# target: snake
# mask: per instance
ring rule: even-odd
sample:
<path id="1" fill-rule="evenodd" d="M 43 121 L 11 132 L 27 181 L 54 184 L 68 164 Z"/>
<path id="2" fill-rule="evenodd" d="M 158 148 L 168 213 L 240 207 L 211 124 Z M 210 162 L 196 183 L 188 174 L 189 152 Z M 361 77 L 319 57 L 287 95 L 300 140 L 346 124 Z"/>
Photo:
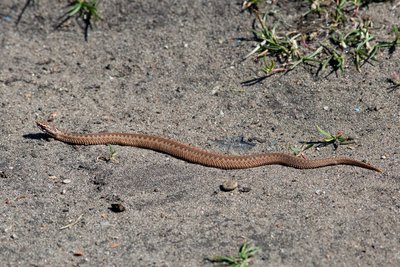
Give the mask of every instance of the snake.
<path id="1" fill-rule="evenodd" d="M 351 165 L 378 172 L 382 172 L 382 170 L 367 163 L 347 157 L 336 157 L 320 159 L 305 159 L 294 155 L 283 153 L 266 153 L 242 155 L 230 155 L 209 151 L 171 139 L 154 135 L 135 133 L 104 132 L 96 133 L 71 133 L 60 129 L 46 121 L 36 121 L 37 127 L 46 134 L 55 139 L 62 142 L 75 145 L 113 145 L 130 146 L 148 149 L 167 154 L 185 161 L 205 166 L 228 170 L 231 169 L 242 169 L 253 168 L 266 165 L 281 165 L 301 169 L 310 169 L 336 165 Z"/>

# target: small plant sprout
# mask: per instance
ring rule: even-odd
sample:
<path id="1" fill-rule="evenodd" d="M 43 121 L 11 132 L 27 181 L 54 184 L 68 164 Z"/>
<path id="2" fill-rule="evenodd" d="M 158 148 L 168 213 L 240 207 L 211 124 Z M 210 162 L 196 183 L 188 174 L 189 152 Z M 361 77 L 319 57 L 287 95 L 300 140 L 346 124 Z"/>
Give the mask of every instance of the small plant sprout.
<path id="1" fill-rule="evenodd" d="M 117 162 L 116 157 L 118 153 L 116 151 L 113 147 L 112 145 L 108 145 L 109 150 L 109 154 L 108 161 L 113 161 Z"/>
<path id="2" fill-rule="evenodd" d="M 392 42 L 388 43 L 395 48 L 398 45 L 400 45 L 400 33 L 399 29 L 397 25 L 394 25 L 392 29 L 393 34 L 394 32 L 395 38 Z"/>
<path id="3" fill-rule="evenodd" d="M 394 25 L 392 28 L 391 32 L 394 34 L 394 40 L 390 42 L 379 42 L 378 46 L 380 49 L 383 48 L 387 48 L 389 49 L 389 53 L 392 54 L 395 52 L 396 48 L 396 47 L 400 45 L 400 33 L 399 29 L 397 25 Z"/>
<path id="4" fill-rule="evenodd" d="M 317 55 L 319 55 L 322 51 L 323 47 L 319 47 L 318 49 L 311 53 L 310 54 L 299 57 L 297 61 L 292 63 L 290 66 L 290 69 L 294 69 L 295 67 L 301 63 L 305 64 L 306 63 L 314 62 L 321 63 L 321 61 L 316 59 Z"/>
<path id="5" fill-rule="evenodd" d="M 304 152 L 310 148 L 313 147 L 313 144 L 309 144 L 305 145 L 303 144 L 299 149 L 297 146 L 289 145 L 289 149 L 295 156 L 303 158 L 307 158 L 306 157 L 304 153 Z"/>
<path id="6" fill-rule="evenodd" d="M 327 146 L 331 144 L 333 145 L 335 150 L 340 146 L 338 145 L 349 145 L 354 143 L 354 139 L 346 135 L 345 135 L 344 131 L 339 131 L 335 134 L 333 134 L 320 128 L 317 124 L 316 127 L 317 131 L 325 137 L 323 140 L 317 141 L 301 141 L 300 143 L 307 146 L 303 148 L 302 146 L 299 150 L 299 148 L 291 146 L 289 146 L 289 148 L 295 155 L 299 155 L 304 157 L 303 152 L 308 149 L 313 147 L 316 146 L 316 148 Z M 349 146 L 348 148 L 352 149 L 353 148 Z"/>
<path id="7" fill-rule="evenodd" d="M 104 156 L 100 156 L 96 158 L 96 160 L 100 160 L 108 162 L 113 162 L 118 163 L 118 160 L 116 158 L 117 154 L 118 154 L 115 149 L 114 149 L 112 145 L 108 144 L 107 146 L 109 151 L 109 153 L 107 157 Z"/>
<path id="8" fill-rule="evenodd" d="M 352 138 L 349 137 L 345 135 L 343 131 L 338 131 L 336 134 L 336 135 L 331 134 L 331 133 L 321 129 L 317 124 L 316 127 L 319 133 L 325 136 L 325 137 L 322 142 L 318 142 L 323 145 L 333 144 L 334 148 L 337 149 L 339 145 L 346 145 L 352 143 Z"/>
<path id="9" fill-rule="evenodd" d="M 344 8 L 348 1 L 346 0 L 336 0 L 336 5 L 334 15 L 334 22 L 337 23 L 342 23 L 346 22 L 346 17 Z"/>
<path id="10" fill-rule="evenodd" d="M 345 61 L 345 57 L 343 53 L 338 52 L 337 50 L 333 48 L 329 48 L 328 46 L 323 46 L 324 50 L 324 52 L 326 55 L 325 59 L 322 60 L 321 65 L 321 70 L 324 71 L 327 67 L 328 64 L 332 69 L 334 71 L 341 70 L 339 71 L 344 72 Z"/>
<path id="11" fill-rule="evenodd" d="M 101 19 L 99 15 L 98 16 L 98 11 L 97 9 L 99 1 L 97 0 L 85 1 L 87 0 L 75 0 L 70 4 L 68 9 L 66 13 L 63 15 L 62 20 L 56 27 L 57 29 L 67 21 L 73 17 L 76 16 L 81 19 L 84 23 L 84 27 L 85 41 L 89 40 L 88 39 L 88 34 L 89 26 L 92 30 L 92 21 L 96 20 L 97 19 Z"/>
<path id="12" fill-rule="evenodd" d="M 245 267 L 249 266 L 251 258 L 261 250 L 259 247 L 251 245 L 246 242 L 242 244 L 240 248 L 237 256 L 216 256 L 210 259 L 208 259 L 212 262 L 219 263 L 223 263 L 231 267 Z"/>

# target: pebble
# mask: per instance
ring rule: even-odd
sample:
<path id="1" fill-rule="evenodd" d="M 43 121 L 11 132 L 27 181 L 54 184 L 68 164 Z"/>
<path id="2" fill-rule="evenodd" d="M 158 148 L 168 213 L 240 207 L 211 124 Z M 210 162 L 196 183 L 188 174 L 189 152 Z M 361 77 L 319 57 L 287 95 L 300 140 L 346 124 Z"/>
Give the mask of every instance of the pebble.
<path id="1" fill-rule="evenodd" d="M 325 191 L 318 189 L 314 192 L 316 193 L 314 194 L 321 195 L 325 194 Z"/>
<path id="2" fill-rule="evenodd" d="M 67 184 L 71 183 L 71 180 L 69 179 L 64 179 L 62 182 L 62 183 Z"/>
<path id="3" fill-rule="evenodd" d="M 126 208 L 120 203 L 115 203 L 111 204 L 111 211 L 116 212 L 122 212 L 126 210 Z"/>
<path id="4" fill-rule="evenodd" d="M 238 186 L 238 182 L 233 180 L 227 180 L 220 186 L 221 188 L 221 190 L 227 192 L 235 190 Z"/>

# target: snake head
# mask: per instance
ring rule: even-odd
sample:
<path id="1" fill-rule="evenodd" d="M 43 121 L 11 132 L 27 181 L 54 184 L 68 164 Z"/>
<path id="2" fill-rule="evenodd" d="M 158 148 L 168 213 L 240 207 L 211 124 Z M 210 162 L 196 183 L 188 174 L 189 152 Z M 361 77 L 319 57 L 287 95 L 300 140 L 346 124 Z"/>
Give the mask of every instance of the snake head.
<path id="1" fill-rule="evenodd" d="M 61 132 L 58 128 L 53 125 L 52 125 L 46 121 L 36 121 L 36 124 L 39 129 L 45 133 L 51 136 L 51 137 L 55 137 Z"/>

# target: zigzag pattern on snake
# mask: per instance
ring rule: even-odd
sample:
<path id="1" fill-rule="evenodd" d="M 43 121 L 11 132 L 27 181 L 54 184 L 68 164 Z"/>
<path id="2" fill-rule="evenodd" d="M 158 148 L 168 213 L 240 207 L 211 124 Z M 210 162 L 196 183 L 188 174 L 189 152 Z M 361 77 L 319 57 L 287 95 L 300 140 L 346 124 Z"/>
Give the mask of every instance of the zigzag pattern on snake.
<path id="1" fill-rule="evenodd" d="M 380 169 L 366 163 L 346 157 L 340 157 L 321 159 L 306 159 L 283 153 L 269 153 L 245 155 L 227 155 L 208 151 L 170 139 L 162 137 L 144 134 L 128 133 L 105 133 L 107 132 L 86 134 L 70 133 L 66 132 L 45 121 L 37 121 L 36 124 L 41 130 L 55 139 L 66 143 L 80 145 L 92 145 L 111 144 L 116 145 L 131 146 L 149 149 L 171 155 L 189 162 L 222 169 L 241 169 L 252 168 L 265 165 L 277 164 L 300 169 L 308 169 L 317 168 L 334 165 L 351 165 L 379 172 L 383 172 Z"/>

